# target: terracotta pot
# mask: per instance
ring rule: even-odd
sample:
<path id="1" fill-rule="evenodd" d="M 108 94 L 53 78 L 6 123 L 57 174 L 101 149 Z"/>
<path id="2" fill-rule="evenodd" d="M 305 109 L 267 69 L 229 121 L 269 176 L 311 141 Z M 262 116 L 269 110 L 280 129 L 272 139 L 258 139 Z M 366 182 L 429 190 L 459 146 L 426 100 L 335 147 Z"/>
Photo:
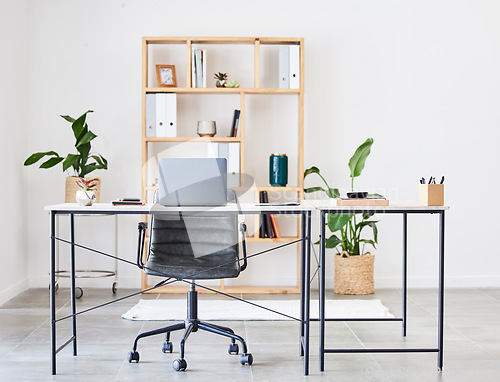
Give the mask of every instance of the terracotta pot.
<path id="1" fill-rule="evenodd" d="M 66 178 L 65 190 L 65 203 L 76 203 L 76 194 L 79 189 L 76 183 L 77 177 L 72 176 Z M 95 202 L 99 204 L 100 190 L 101 182 L 100 178 L 84 178 L 87 180 L 92 180 L 96 182 L 96 187 L 94 191 L 95 197 Z"/>

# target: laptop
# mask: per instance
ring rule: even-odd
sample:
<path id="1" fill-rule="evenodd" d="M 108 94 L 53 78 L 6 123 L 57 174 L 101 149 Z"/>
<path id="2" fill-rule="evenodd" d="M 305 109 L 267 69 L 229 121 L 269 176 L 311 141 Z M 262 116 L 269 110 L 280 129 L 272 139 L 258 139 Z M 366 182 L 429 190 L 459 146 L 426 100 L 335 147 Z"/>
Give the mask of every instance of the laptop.
<path id="1" fill-rule="evenodd" d="M 161 158 L 159 161 L 159 204 L 167 206 L 217 206 L 226 205 L 227 201 L 227 159 L 223 158 Z"/>

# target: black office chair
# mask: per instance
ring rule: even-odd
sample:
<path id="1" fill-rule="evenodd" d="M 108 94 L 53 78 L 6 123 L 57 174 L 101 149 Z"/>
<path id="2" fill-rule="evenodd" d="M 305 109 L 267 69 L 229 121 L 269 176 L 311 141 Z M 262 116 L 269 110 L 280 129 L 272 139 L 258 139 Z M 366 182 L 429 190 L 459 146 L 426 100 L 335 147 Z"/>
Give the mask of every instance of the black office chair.
<path id="1" fill-rule="evenodd" d="M 193 280 L 231 278 L 237 277 L 247 266 L 245 238 L 246 227 L 243 223 L 238 225 L 238 214 L 220 214 L 210 213 L 187 215 L 183 213 L 175 216 L 169 215 L 152 215 L 149 248 L 146 263 L 142 262 L 145 234 L 148 224 L 144 222 L 139 223 L 139 236 L 138 265 L 148 275 L 159 276 L 181 280 L 190 280 L 190 289 L 187 293 L 187 318 L 184 322 L 139 334 L 134 341 L 133 348 L 128 357 L 129 362 L 139 362 L 139 354 L 137 350 L 138 339 L 158 334 L 166 333 L 166 338 L 162 348 L 163 353 L 172 352 L 173 348 L 170 338 L 170 332 L 184 329 L 184 335 L 180 343 L 180 358 L 173 361 L 173 368 L 177 371 L 186 370 L 187 364 L 184 358 L 185 343 L 189 335 L 199 329 L 231 338 L 231 342 L 228 350 L 229 354 L 239 354 L 239 349 L 236 339 L 242 344 L 241 364 L 251 365 L 253 361 L 252 354 L 248 353 L 247 346 L 244 339 L 236 334 L 230 328 L 201 321 L 198 318 L 197 292 Z M 239 258 L 239 249 L 238 228 L 241 233 L 241 239 L 243 258 Z M 228 192 L 230 201 L 235 200 L 236 196 L 234 192 Z"/>

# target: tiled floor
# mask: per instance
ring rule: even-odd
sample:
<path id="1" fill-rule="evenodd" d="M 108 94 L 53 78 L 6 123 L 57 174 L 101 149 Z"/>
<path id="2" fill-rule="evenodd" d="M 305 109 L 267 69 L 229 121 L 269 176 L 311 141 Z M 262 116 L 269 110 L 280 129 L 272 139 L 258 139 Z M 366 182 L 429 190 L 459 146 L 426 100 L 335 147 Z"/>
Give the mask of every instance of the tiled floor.
<path id="1" fill-rule="evenodd" d="M 70 346 L 58 353 L 58 376 L 50 376 L 50 351 L 47 289 L 33 289 L 23 293 L 0 307 L 0 381 L 211 381 L 402 381 L 454 381 L 500 381 L 500 289 L 452 289 L 446 291 L 446 304 L 444 370 L 441 374 L 436 371 L 436 353 L 382 354 L 326 354 L 326 367 L 324 372 L 318 372 L 318 323 L 311 323 L 311 353 L 310 376 L 304 377 L 302 360 L 298 355 L 298 324 L 294 322 L 273 321 L 257 322 L 238 321 L 221 323 L 229 326 L 246 338 L 255 363 L 250 367 L 240 365 L 238 356 L 230 356 L 227 352 L 228 340 L 203 332 L 194 333 L 189 339 L 186 348 L 187 371 L 175 372 L 171 365 L 178 352 L 179 332 L 172 335 L 174 354 L 161 353 L 162 337 L 150 337 L 139 342 L 141 363 L 129 364 L 126 358 L 135 335 L 141 331 L 159 326 L 157 322 L 132 322 L 121 319 L 120 315 L 136 303 L 140 295 L 82 315 L 78 319 L 79 356 L 73 358 Z M 408 308 L 408 336 L 402 339 L 400 323 L 375 322 L 327 323 L 327 347 L 435 347 L 437 342 L 436 313 L 436 293 L 432 290 L 410 290 Z M 374 296 L 345 298 L 379 298 L 397 316 L 401 311 L 401 296 L 399 290 L 377 290 Z M 109 290 L 88 288 L 78 304 L 78 310 L 103 302 L 112 295 Z M 69 312 L 68 290 L 60 290 L 58 294 L 59 318 Z M 61 322 L 58 329 L 60 343 L 69 335 L 69 320 Z M 251 298 L 283 298 L 296 299 L 298 296 L 251 296 Z M 131 291 L 118 290 L 117 298 Z M 204 295 L 199 298 L 217 298 Z M 157 298 L 155 294 L 146 298 Z"/>

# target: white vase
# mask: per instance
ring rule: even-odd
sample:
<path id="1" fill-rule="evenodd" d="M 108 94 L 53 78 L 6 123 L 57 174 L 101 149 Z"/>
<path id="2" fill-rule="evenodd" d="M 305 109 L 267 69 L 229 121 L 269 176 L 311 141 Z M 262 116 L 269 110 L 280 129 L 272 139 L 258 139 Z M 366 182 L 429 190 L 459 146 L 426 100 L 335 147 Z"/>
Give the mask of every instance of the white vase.
<path id="1" fill-rule="evenodd" d="M 76 195 L 76 200 L 79 206 L 91 206 L 94 202 L 96 198 L 94 191 L 90 190 L 89 191 L 81 190 L 77 190 Z"/>

